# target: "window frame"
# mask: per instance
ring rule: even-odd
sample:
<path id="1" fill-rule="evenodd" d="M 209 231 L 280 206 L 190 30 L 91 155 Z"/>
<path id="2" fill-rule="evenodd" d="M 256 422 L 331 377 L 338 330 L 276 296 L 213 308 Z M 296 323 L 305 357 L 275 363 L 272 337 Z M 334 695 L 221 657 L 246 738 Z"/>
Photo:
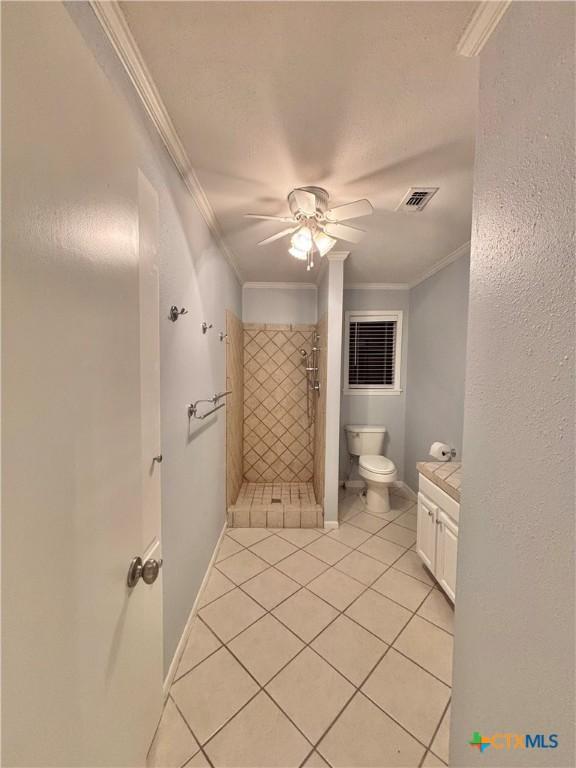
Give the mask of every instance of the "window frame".
<path id="1" fill-rule="evenodd" d="M 346 310 L 345 315 L 344 376 L 343 395 L 398 395 L 402 393 L 401 382 L 402 342 L 402 332 L 403 310 Z M 369 318 L 370 320 L 395 321 L 396 325 L 394 372 L 394 385 L 390 387 L 383 385 L 379 387 L 349 384 L 349 359 L 350 337 L 350 322 L 361 318 Z"/>

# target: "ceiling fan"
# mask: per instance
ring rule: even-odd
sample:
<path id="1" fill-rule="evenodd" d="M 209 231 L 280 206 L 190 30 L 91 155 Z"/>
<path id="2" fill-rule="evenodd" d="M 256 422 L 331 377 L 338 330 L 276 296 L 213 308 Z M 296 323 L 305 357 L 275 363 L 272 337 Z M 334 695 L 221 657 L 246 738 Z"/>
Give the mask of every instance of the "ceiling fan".
<path id="1" fill-rule="evenodd" d="M 296 258 L 307 262 L 307 270 L 313 269 L 314 264 L 314 254 L 318 253 L 322 257 L 331 250 L 339 239 L 355 243 L 359 242 L 365 231 L 340 222 L 372 214 L 374 208 L 366 198 L 332 208 L 328 208 L 329 195 L 327 191 L 318 187 L 308 186 L 292 190 L 287 198 L 292 216 L 278 216 L 254 214 L 244 214 L 250 218 L 273 220 L 291 224 L 292 225 L 275 234 L 260 241 L 257 245 L 265 245 L 287 236 L 291 235 L 291 247 L 288 252 Z"/>

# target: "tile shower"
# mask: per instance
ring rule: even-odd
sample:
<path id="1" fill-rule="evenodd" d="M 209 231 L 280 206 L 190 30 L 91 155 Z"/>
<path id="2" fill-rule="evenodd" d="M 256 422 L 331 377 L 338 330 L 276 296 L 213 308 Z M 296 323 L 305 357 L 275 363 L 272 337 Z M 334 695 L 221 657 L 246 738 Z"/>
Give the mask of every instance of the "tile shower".
<path id="1" fill-rule="evenodd" d="M 232 527 L 323 527 L 324 441 L 325 418 L 326 344 L 327 323 L 324 318 L 316 325 L 243 324 L 233 313 L 227 312 L 227 389 L 233 392 L 227 403 L 227 494 L 228 524 Z M 311 385 L 314 380 L 320 383 L 319 391 L 315 391 Z M 318 371 L 306 371 L 307 367 L 317 367 Z M 313 347 L 319 350 L 312 358 Z"/>

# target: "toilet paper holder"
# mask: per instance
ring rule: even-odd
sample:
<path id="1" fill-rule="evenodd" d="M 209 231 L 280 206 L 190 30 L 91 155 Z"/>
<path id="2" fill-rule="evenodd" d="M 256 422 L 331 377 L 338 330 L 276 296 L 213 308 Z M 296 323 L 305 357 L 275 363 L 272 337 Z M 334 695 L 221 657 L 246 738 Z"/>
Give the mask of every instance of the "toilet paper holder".
<path id="1" fill-rule="evenodd" d="M 429 455 L 438 460 L 445 461 L 449 461 L 455 458 L 457 454 L 456 450 L 452 447 L 447 444 L 436 442 L 430 446 Z"/>

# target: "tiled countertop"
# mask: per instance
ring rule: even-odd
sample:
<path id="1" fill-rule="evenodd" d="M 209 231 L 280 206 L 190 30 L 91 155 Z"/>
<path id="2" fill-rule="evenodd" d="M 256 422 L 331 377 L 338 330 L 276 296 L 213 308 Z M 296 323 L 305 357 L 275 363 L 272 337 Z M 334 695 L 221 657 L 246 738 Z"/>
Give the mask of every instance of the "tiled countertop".
<path id="1" fill-rule="evenodd" d="M 447 462 L 418 462 L 416 466 L 418 471 L 428 479 L 449 495 L 460 504 L 460 492 L 462 476 L 462 462 L 452 461 Z"/>

